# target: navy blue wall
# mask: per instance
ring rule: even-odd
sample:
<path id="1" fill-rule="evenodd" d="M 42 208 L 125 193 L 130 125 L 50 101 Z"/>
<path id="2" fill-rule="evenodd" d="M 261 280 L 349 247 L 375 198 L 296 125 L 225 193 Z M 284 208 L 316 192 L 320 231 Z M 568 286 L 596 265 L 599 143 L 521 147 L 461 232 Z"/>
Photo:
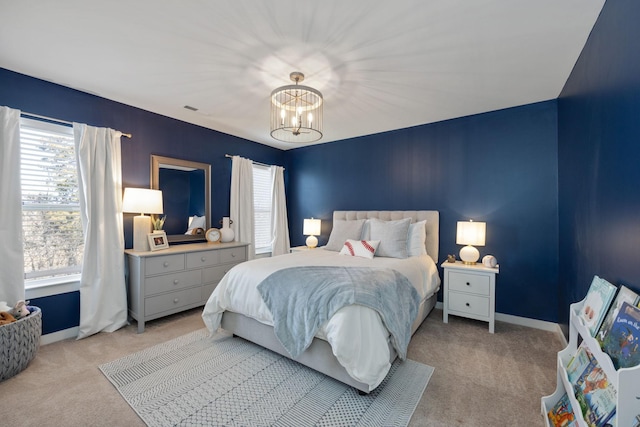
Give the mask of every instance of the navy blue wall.
<path id="1" fill-rule="evenodd" d="M 557 307 L 553 301 L 557 292 L 558 259 L 557 124 L 556 100 L 358 138 L 287 151 L 289 220 L 292 245 L 303 245 L 302 224 L 304 218 L 315 217 L 323 220 L 320 244 L 326 243 L 331 229 L 332 210 L 389 210 L 434 209 L 440 211 L 440 261 L 445 260 L 447 254 L 458 254 L 460 247 L 455 244 L 456 224 L 458 220 L 472 219 L 487 222 L 487 245 L 479 248 L 482 255 L 494 254 L 500 263 L 500 272 L 497 283 L 497 312 L 557 322 Z"/>
<path id="2" fill-rule="evenodd" d="M 80 122 L 96 126 L 113 128 L 133 135 L 132 139 L 122 138 L 122 165 L 123 187 L 150 187 L 150 155 L 154 154 L 207 163 L 212 165 L 212 183 L 211 196 L 212 222 L 215 226 L 223 216 L 229 216 L 229 194 L 231 170 L 231 161 L 224 154 L 235 154 L 268 164 L 283 164 L 283 151 L 145 111 L 99 97 L 0 68 L 0 104 L 26 112 L 55 118 L 60 120 Z M 78 313 L 77 292 L 56 296 L 55 303 L 47 307 L 47 313 L 43 308 L 43 330 L 53 332 L 60 329 L 51 330 L 51 318 L 67 327 L 78 326 Z M 135 214 L 125 214 L 125 244 L 127 248 L 132 247 L 132 219 Z"/>
<path id="3" fill-rule="evenodd" d="M 640 243 L 640 41 L 640 2 L 633 0 L 608 0 L 558 100 L 559 130 L 559 212 L 560 264 L 559 276 L 562 292 L 559 299 L 561 322 L 566 325 L 568 318 L 567 304 L 583 299 L 595 273 L 617 285 L 624 284 L 640 292 L 640 262 L 638 258 Z"/>

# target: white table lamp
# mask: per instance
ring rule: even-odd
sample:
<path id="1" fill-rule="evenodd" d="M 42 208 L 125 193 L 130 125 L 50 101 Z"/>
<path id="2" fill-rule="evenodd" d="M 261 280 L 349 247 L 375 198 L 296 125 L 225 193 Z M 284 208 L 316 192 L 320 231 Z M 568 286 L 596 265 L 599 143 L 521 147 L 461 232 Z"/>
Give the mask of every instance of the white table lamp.
<path id="1" fill-rule="evenodd" d="M 468 264 L 475 264 L 479 258 L 480 254 L 478 250 L 474 246 L 485 246 L 486 228 L 486 222 L 461 221 L 457 221 L 457 231 L 456 244 L 465 245 L 460 251 L 459 255 L 463 263 Z"/>
<path id="2" fill-rule="evenodd" d="M 321 220 L 312 218 L 310 219 L 304 219 L 303 230 L 303 234 L 309 236 L 306 240 L 306 244 L 308 248 L 315 248 L 318 243 L 318 239 L 314 236 L 321 235 Z"/>
<path id="3" fill-rule="evenodd" d="M 162 192 L 158 190 L 139 188 L 125 188 L 123 199 L 123 212 L 130 213 L 140 213 L 140 215 L 134 217 L 134 223 L 133 250 L 138 251 L 150 251 L 147 235 L 151 232 L 151 217 L 144 214 L 163 214 L 163 208 Z"/>

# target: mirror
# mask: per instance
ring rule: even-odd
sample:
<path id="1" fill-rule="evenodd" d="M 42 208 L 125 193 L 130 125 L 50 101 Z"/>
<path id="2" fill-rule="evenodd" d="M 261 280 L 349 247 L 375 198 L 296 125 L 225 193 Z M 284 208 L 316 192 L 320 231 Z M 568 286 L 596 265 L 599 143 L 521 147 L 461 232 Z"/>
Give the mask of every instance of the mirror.
<path id="1" fill-rule="evenodd" d="M 151 175 L 150 180 L 151 188 L 162 190 L 163 194 L 164 215 L 166 219 L 164 225 L 169 243 L 181 243 L 201 241 L 206 240 L 204 234 L 194 235 L 185 233 L 188 228 L 190 216 L 205 216 L 204 231 L 211 227 L 210 208 L 210 184 L 211 168 L 209 164 L 166 157 L 151 154 Z"/>

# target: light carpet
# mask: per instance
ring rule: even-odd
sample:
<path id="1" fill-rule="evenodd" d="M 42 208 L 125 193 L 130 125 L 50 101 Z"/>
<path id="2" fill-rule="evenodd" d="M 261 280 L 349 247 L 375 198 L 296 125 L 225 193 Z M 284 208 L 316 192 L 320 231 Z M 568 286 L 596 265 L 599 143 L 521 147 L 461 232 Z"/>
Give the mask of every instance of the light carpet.
<path id="1" fill-rule="evenodd" d="M 210 337 L 205 328 L 99 366 L 103 373 L 148 426 L 375 426 L 407 426 L 433 372 L 433 367 L 409 360 L 395 362 L 382 384 L 368 395 L 360 396 L 356 390 L 287 358 L 239 338 L 221 334 Z"/>

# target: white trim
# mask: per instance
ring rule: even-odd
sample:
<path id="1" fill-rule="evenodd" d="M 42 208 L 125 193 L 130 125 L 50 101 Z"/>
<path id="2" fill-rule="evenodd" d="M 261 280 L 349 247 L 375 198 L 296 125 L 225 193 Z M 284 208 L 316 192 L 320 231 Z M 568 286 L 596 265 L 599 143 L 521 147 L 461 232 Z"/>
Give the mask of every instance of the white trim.
<path id="1" fill-rule="evenodd" d="M 45 345 L 60 341 L 71 338 L 77 338 L 79 331 L 79 326 L 74 327 L 58 331 L 41 336 L 40 343 L 41 345 Z"/>
<path id="2" fill-rule="evenodd" d="M 495 320 L 504 322 L 547 331 L 554 332 L 561 337 L 566 347 L 566 339 L 559 325 L 556 323 L 534 319 L 523 317 L 500 313 L 495 313 Z M 436 308 L 443 309 L 443 303 L 441 302 L 436 302 Z"/>
<path id="3" fill-rule="evenodd" d="M 67 276 L 63 278 L 56 278 L 43 280 L 39 281 L 25 282 L 25 299 L 28 300 L 72 292 L 80 290 L 80 275 L 74 275 L 72 276 Z"/>

